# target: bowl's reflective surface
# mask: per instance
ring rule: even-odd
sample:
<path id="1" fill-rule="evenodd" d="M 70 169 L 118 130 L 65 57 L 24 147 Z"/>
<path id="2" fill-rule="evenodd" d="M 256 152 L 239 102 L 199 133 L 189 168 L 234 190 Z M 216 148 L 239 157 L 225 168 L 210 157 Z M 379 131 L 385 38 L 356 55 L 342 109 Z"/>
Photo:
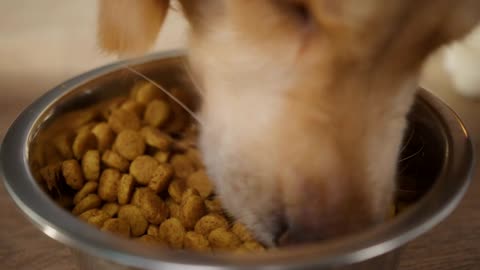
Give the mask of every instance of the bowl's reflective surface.
<path id="1" fill-rule="evenodd" d="M 399 164 L 399 180 L 398 198 L 403 201 L 413 202 L 423 196 L 419 203 L 391 222 L 357 235 L 319 244 L 269 252 L 268 254 L 243 257 L 224 255 L 211 256 L 154 249 L 104 234 L 79 221 L 67 212 L 56 206 L 37 184 L 31 172 L 41 165 L 34 162 L 35 141 L 53 127 L 66 112 L 82 108 L 110 97 L 124 94 L 129 85 L 141 78 L 125 69 L 123 65 L 128 64 L 168 88 L 193 89 L 183 70 L 183 60 L 175 55 L 170 54 L 173 58 L 160 59 L 157 55 L 130 62 L 117 64 L 90 72 L 63 84 L 45 95 L 32 105 L 19 117 L 6 136 L 1 154 L 2 164 L 8 190 L 21 209 L 48 235 L 75 248 L 79 254 L 89 254 L 88 265 L 99 268 L 101 262 L 119 264 L 152 269 L 180 267 L 185 270 L 187 266 L 197 267 L 244 268 L 255 266 L 259 268 L 278 269 L 290 268 L 305 269 L 309 267 L 319 269 L 330 269 L 337 265 L 346 265 L 344 269 L 390 269 L 395 263 L 397 253 L 388 253 L 429 229 L 448 215 L 454 208 L 466 189 L 472 164 L 472 150 L 470 141 L 460 121 L 447 107 L 425 91 L 420 91 L 412 112 L 409 116 L 410 127 L 405 137 L 405 144 Z"/>

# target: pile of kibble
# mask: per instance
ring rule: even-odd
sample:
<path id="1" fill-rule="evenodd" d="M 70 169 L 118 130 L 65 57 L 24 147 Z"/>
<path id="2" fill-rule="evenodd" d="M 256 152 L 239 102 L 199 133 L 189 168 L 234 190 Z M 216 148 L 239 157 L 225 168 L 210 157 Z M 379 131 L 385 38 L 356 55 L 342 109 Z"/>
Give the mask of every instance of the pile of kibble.
<path id="1" fill-rule="evenodd" d="M 128 97 L 116 98 L 90 108 L 66 114 L 61 121 L 53 125 L 37 141 L 31 154 L 32 168 L 38 168 L 37 176 L 49 194 L 61 205 L 86 222 L 104 231 L 150 243 L 167 245 L 171 248 L 206 252 L 222 250 L 245 252 L 263 251 L 264 247 L 255 240 L 245 226 L 234 221 L 225 214 L 220 203 L 213 193 L 213 189 L 204 168 L 195 145 L 197 130 L 188 115 L 180 106 L 151 84 L 142 82 L 134 85 Z M 182 92 L 174 89 L 170 93 L 178 99 L 182 100 Z"/>

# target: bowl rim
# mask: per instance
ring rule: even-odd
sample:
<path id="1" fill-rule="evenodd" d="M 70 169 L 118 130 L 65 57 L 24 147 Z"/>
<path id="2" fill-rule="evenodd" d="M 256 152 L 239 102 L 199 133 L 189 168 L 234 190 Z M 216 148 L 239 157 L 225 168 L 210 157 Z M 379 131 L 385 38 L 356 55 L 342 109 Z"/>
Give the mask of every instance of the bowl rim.
<path id="1" fill-rule="evenodd" d="M 16 204 L 34 225 L 50 237 L 71 247 L 76 248 L 90 255 L 125 265 L 150 269 L 165 267 L 180 267 L 187 270 L 189 266 L 213 269 L 227 266 L 239 269 L 254 267 L 261 269 L 269 269 L 288 266 L 294 269 L 303 269 L 308 266 L 324 267 L 358 263 L 387 253 L 401 246 L 429 230 L 443 220 L 455 209 L 469 186 L 474 164 L 474 155 L 473 146 L 467 131 L 461 120 L 446 104 L 424 89 L 419 89 L 417 99 L 425 104 L 441 121 L 448 138 L 446 143 L 445 164 L 436 182 L 428 193 L 410 210 L 391 221 L 356 235 L 324 242 L 268 252 L 264 254 L 246 255 L 219 254 L 213 255 L 174 251 L 158 248 L 153 248 L 104 233 L 83 222 L 59 207 L 40 189 L 30 171 L 28 160 L 29 142 L 33 135 L 32 131 L 37 121 L 56 100 L 90 81 L 122 69 L 126 66 L 135 66 L 152 62 L 184 57 L 186 52 L 182 50 L 174 50 L 118 62 L 94 69 L 60 84 L 36 100 L 22 112 L 7 131 L 0 149 L 0 168 L 6 189 Z M 455 184 L 442 185 L 447 179 L 455 179 Z"/>

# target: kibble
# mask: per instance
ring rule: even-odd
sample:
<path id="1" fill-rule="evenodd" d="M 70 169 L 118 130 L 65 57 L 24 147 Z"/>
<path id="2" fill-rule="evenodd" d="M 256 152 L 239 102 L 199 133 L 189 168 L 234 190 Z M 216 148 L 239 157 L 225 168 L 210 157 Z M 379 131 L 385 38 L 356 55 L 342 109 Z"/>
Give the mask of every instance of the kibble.
<path id="1" fill-rule="evenodd" d="M 102 162 L 108 167 L 116 169 L 122 172 L 127 172 L 130 165 L 130 164 L 128 160 L 120 155 L 114 151 L 110 150 L 107 150 L 103 153 L 102 158 Z"/>
<path id="2" fill-rule="evenodd" d="M 119 133 L 125 130 L 131 130 L 135 131 L 140 129 L 141 123 L 139 118 L 136 114 L 123 109 L 115 109 L 111 114 L 108 120 L 108 123 L 114 132 Z"/>
<path id="3" fill-rule="evenodd" d="M 82 169 L 86 180 L 91 181 L 97 181 L 100 175 L 100 155 L 98 150 L 88 150 L 84 155 L 82 159 Z"/>
<path id="4" fill-rule="evenodd" d="M 163 222 L 167 218 L 168 214 L 168 208 L 165 204 L 161 198 L 152 191 L 148 189 L 146 189 L 143 195 L 140 199 L 140 208 L 145 218 L 152 224 L 159 224 Z"/>
<path id="5" fill-rule="evenodd" d="M 156 128 L 149 126 L 148 126 L 141 129 L 141 133 L 146 143 L 146 144 L 159 150 L 163 150 L 164 151 L 169 150 L 171 143 L 172 140 L 170 136 Z"/>
<path id="6" fill-rule="evenodd" d="M 37 170 L 35 174 L 45 183 L 47 190 L 58 195 L 56 201 L 61 206 L 70 209 L 72 213 L 82 220 L 108 233 L 137 240 L 146 244 L 165 245 L 173 249 L 185 249 L 198 252 L 210 252 L 220 250 L 231 250 L 237 252 L 257 252 L 265 249 L 252 236 L 246 227 L 236 222 L 230 229 L 230 221 L 224 214 L 220 201 L 214 197 L 213 187 L 205 171 L 199 152 L 196 148 L 197 129 L 188 124 L 188 116 L 178 104 L 170 102 L 164 93 L 148 83 L 142 82 L 135 85 L 130 98 L 116 98 L 101 104 L 93 109 L 70 114 L 66 125 L 73 124 L 71 128 L 55 133 L 60 134 L 49 139 L 48 144 L 38 145 L 43 154 L 31 153 L 35 158 Z M 179 99 L 184 98 L 182 91 L 176 90 L 171 93 Z"/>
<path id="7" fill-rule="evenodd" d="M 132 176 L 128 174 L 124 174 L 121 178 L 118 187 L 118 192 L 117 196 L 119 204 L 124 205 L 128 203 L 133 193 L 135 184 L 133 176 Z"/>
<path id="8" fill-rule="evenodd" d="M 96 182 L 87 182 L 76 194 L 73 199 L 74 204 L 77 204 L 84 198 L 88 195 L 97 191 L 98 183 Z"/>
<path id="9" fill-rule="evenodd" d="M 140 185 L 148 185 L 155 171 L 159 164 L 158 161 L 150 156 L 144 155 L 145 156 L 140 156 L 138 157 L 134 160 L 133 161 L 130 166 L 130 173 Z"/>
<path id="10" fill-rule="evenodd" d="M 207 252 L 211 250 L 210 245 L 206 237 L 200 234 L 195 232 L 190 231 L 185 234 L 184 239 L 184 248 L 190 250 L 198 252 Z"/>
<path id="11" fill-rule="evenodd" d="M 158 236 L 162 241 L 166 243 L 172 248 L 178 249 L 182 248 L 186 231 L 179 219 L 174 218 L 170 218 L 161 224 L 158 231 Z"/>
<path id="12" fill-rule="evenodd" d="M 114 202 L 117 200 L 117 196 L 119 183 L 121 177 L 121 173 L 117 170 L 113 169 L 108 169 L 104 170 L 100 178 L 100 180 L 98 188 L 98 193 L 101 199 L 108 202 Z"/>
<path id="13" fill-rule="evenodd" d="M 235 250 L 235 249 L 240 247 L 242 243 L 240 239 L 233 233 L 224 228 L 219 228 L 214 230 L 209 234 L 208 239 L 209 242 L 213 249 L 222 250 Z"/>
<path id="14" fill-rule="evenodd" d="M 78 133 L 78 134 L 75 139 L 72 146 L 72 150 L 75 158 L 77 159 L 81 159 L 87 150 L 95 150 L 97 146 L 97 141 L 95 135 L 89 130 L 83 130 Z"/>
<path id="15" fill-rule="evenodd" d="M 122 156 L 128 160 L 133 160 L 145 152 L 146 146 L 142 135 L 138 132 L 131 130 L 125 130 L 120 132 L 117 137 L 114 143 L 114 149 Z"/>
<path id="16" fill-rule="evenodd" d="M 99 196 L 95 194 L 89 194 L 76 204 L 72 211 L 73 214 L 76 215 L 82 214 L 84 212 L 88 210 L 96 208 L 100 206 L 102 202 Z"/>
<path id="17" fill-rule="evenodd" d="M 143 215 L 141 211 L 137 206 L 131 205 L 126 205 L 121 207 L 118 213 L 118 218 L 123 219 L 129 223 L 132 236 L 137 237 L 142 235 L 145 233 L 148 226 L 148 222 Z"/>
<path id="18" fill-rule="evenodd" d="M 159 164 L 153 173 L 149 182 L 148 187 L 156 193 L 159 193 L 164 191 L 168 186 L 173 174 L 173 170 L 172 168 L 169 164 L 161 163 L 163 164 Z"/>
<path id="19" fill-rule="evenodd" d="M 105 221 L 102 227 L 102 231 L 104 231 L 116 234 L 125 237 L 129 237 L 130 235 L 130 226 L 128 222 L 126 220 L 118 218 L 112 218 Z"/>
<path id="20" fill-rule="evenodd" d="M 206 198 L 210 196 L 213 192 L 213 187 L 204 169 L 197 171 L 189 176 L 186 182 L 187 187 L 193 188 L 197 190 L 200 194 L 202 198 Z"/>
<path id="21" fill-rule="evenodd" d="M 112 144 L 115 137 L 113 131 L 110 127 L 107 122 L 101 122 L 103 123 L 98 123 L 91 131 L 94 135 L 96 137 L 98 149 L 101 152 L 103 152 L 110 148 Z"/>
<path id="22" fill-rule="evenodd" d="M 146 122 L 150 125 L 154 127 L 159 127 L 166 123 L 170 115 L 170 109 L 169 105 L 166 101 L 160 100 L 152 100 L 147 106 L 145 110 L 144 118 Z"/>
<path id="23" fill-rule="evenodd" d="M 202 235 L 206 237 L 214 230 L 219 228 L 223 228 L 227 229 L 229 226 L 228 222 L 225 217 L 222 216 L 217 214 L 208 214 L 199 219 L 194 228 L 195 232 Z"/>
<path id="24" fill-rule="evenodd" d="M 102 206 L 101 210 L 108 214 L 111 217 L 115 217 L 117 214 L 119 210 L 120 206 L 116 203 L 107 203 Z"/>
<path id="25" fill-rule="evenodd" d="M 181 213 L 180 213 L 182 224 L 188 229 L 193 229 L 198 220 L 205 215 L 206 211 L 205 206 L 203 200 L 200 196 L 196 195 L 192 195 L 188 196 L 185 196 L 182 201 L 180 208 Z"/>
<path id="26" fill-rule="evenodd" d="M 72 159 L 73 160 L 67 160 L 63 162 L 62 167 L 62 172 L 65 179 L 67 185 L 68 185 L 73 189 L 78 190 L 82 188 L 83 187 L 84 179 L 80 165 L 77 161 Z"/>

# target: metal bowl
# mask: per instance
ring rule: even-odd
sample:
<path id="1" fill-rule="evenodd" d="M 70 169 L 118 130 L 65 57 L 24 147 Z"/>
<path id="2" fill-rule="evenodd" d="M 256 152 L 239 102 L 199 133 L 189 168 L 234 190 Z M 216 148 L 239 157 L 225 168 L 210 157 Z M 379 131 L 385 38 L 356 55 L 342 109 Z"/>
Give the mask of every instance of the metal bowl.
<path id="1" fill-rule="evenodd" d="M 184 72 L 182 52 L 170 52 L 117 63 L 96 69 L 68 81 L 51 90 L 28 107 L 17 119 L 6 134 L 0 154 L 2 169 L 7 190 L 18 206 L 39 229 L 52 238 L 69 246 L 78 256 L 81 267 L 87 269 L 243 269 L 251 268 L 266 269 L 395 269 L 400 249 L 408 242 L 427 231 L 447 217 L 457 205 L 468 187 L 473 163 L 473 150 L 468 134 L 459 118 L 447 106 L 425 90 L 420 89 L 413 109 L 409 116 L 409 130 L 406 135 L 399 168 L 400 180 L 398 197 L 418 200 L 414 205 L 391 221 L 358 234 L 320 243 L 270 251 L 264 254 L 246 255 L 217 254 L 211 255 L 167 250 L 148 247 L 138 243 L 106 234 L 79 220 L 53 202 L 42 189 L 34 177 L 30 165 L 30 148 L 37 135 L 47 126 L 64 113 L 122 93 L 121 89 L 125 89 L 140 77 L 124 68 L 128 65 L 168 87 L 176 86 L 187 91 L 193 88 Z"/>

